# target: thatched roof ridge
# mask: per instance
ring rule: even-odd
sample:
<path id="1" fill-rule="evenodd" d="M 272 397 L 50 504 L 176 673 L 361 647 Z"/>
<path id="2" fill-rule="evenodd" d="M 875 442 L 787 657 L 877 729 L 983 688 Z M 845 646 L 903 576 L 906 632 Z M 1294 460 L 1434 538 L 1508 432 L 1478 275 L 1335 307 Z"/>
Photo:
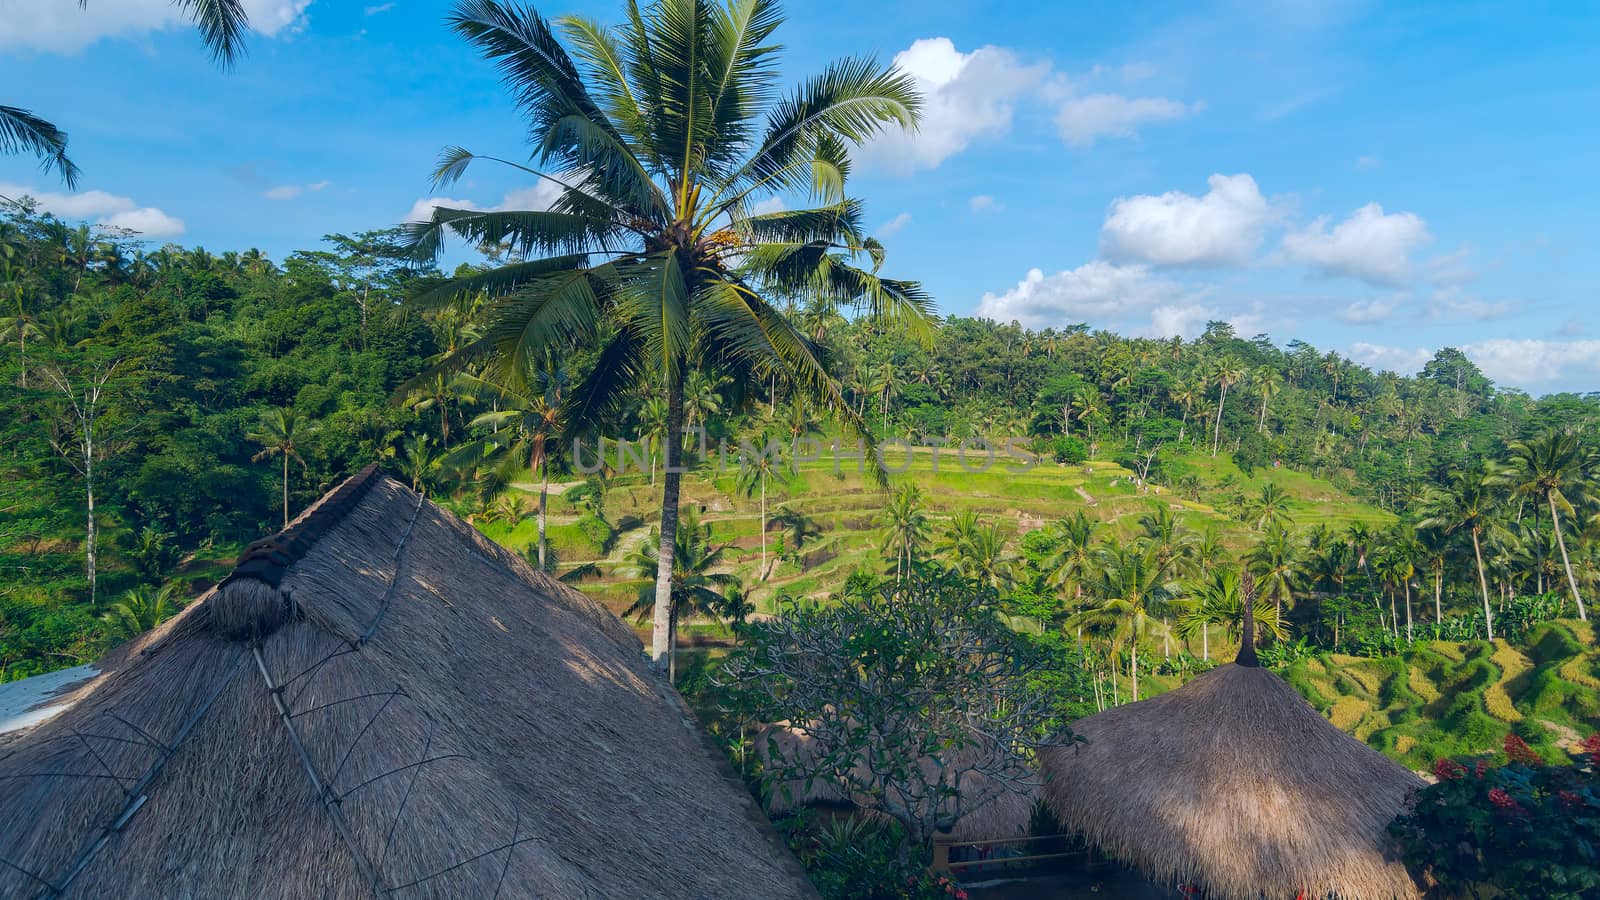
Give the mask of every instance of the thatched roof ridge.
<path id="1" fill-rule="evenodd" d="M 100 663 L 105 672 L 70 709 L 0 744 L 0 896 L 411 897 L 814 896 L 798 866 L 674 691 L 647 669 L 632 631 L 595 602 L 539 573 L 447 512 L 373 470 L 336 489 L 272 541 L 253 546 L 231 577 L 150 637 Z"/>
<path id="2" fill-rule="evenodd" d="M 1227 664 L 1155 698 L 1106 710 L 1073 724 L 1087 744 L 1043 752 L 1044 800 L 1062 822 L 1102 849 L 1158 880 L 1194 883 L 1214 900 L 1240 900 L 1293 895 L 1369 900 L 1419 897 L 1415 884 L 1390 849 L 1387 825 L 1423 784 L 1420 778 L 1329 723 L 1287 684 L 1264 668 Z"/>

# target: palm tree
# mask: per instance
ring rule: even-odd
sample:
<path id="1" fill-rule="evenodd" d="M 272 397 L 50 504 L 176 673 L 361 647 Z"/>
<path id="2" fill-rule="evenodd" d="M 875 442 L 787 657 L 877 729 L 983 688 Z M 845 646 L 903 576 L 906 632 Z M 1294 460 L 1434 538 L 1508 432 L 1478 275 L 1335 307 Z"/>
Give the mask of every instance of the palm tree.
<path id="1" fill-rule="evenodd" d="M 720 619 L 726 612 L 743 608 L 739 579 L 730 573 L 712 571 L 722 564 L 724 553 L 730 544 L 712 544 L 710 523 L 700 523 L 696 514 L 691 510 L 685 512 L 676 534 L 669 594 L 667 668 L 669 682 L 675 681 L 676 626 L 683 616 L 697 614 Z M 630 554 L 623 569 L 634 577 L 647 578 L 657 571 L 659 563 L 658 546 L 647 540 Z M 657 603 L 654 587 L 648 584 L 640 588 L 636 601 L 623 613 L 641 624 L 653 616 Z M 652 537 L 659 531 L 653 528 Z"/>
<path id="2" fill-rule="evenodd" d="M 917 283 L 887 279 L 876 273 L 883 249 L 864 232 L 861 204 L 845 195 L 849 148 L 891 126 L 916 126 L 921 104 L 910 75 L 864 59 L 835 63 L 776 103 L 778 47 L 769 40 L 782 18 L 773 0 L 732 0 L 724 7 L 697 0 L 660 0 L 615 28 L 572 16 L 552 25 L 533 10 L 489 0 L 458 0 L 450 19 L 456 31 L 499 65 L 529 127 L 536 163 L 531 168 L 458 148 L 446 149 L 433 176 L 439 186 L 454 183 L 478 159 L 503 163 L 559 189 L 559 197 L 548 211 L 435 208 L 432 221 L 411 226 L 411 248 L 421 258 L 437 258 L 447 234 L 510 246 L 519 261 L 453 281 L 419 300 L 426 306 L 466 291 L 489 291 L 482 336 L 446 359 L 447 367 L 480 361 L 514 379 L 531 354 L 580 341 L 601 343 L 591 372 L 573 393 L 567 424 L 573 433 L 601 426 L 641 379 L 662 384 L 668 404 L 652 658 L 664 667 L 680 486 L 685 377 L 694 368 L 708 368 L 744 384 L 777 375 L 867 438 L 814 345 L 767 299 L 766 292 L 855 304 L 880 320 L 908 325 L 924 340 L 932 327 L 928 297 Z M 748 199 L 776 191 L 809 192 L 821 207 L 751 215 Z"/>
<path id="3" fill-rule="evenodd" d="M 1016 554 L 1008 552 L 1006 535 L 997 522 L 976 529 L 962 547 L 957 557 L 957 570 L 973 581 L 1003 592 L 1011 585 L 1015 577 Z"/>
<path id="4" fill-rule="evenodd" d="M 128 590 L 121 601 L 111 606 L 103 618 L 110 626 L 116 636 L 124 638 L 132 637 L 152 629 L 182 609 L 182 605 L 177 596 L 177 584 L 167 583 L 152 594 L 146 589 Z"/>
<path id="5" fill-rule="evenodd" d="M 54 169 L 69 189 L 76 189 L 79 170 L 67 156 L 67 134 L 48 121 L 26 110 L 0 104 L 0 155 L 30 153 L 40 159 L 44 170 Z M 242 0 L 176 0 L 176 4 L 199 28 L 205 45 L 215 60 L 225 67 L 232 64 L 243 51 L 243 37 L 249 22 Z"/>
<path id="6" fill-rule="evenodd" d="M 1262 487 L 1258 502 L 1260 513 L 1256 525 L 1257 530 L 1264 531 L 1273 526 L 1282 526 L 1292 524 L 1294 520 L 1288 511 L 1291 498 L 1275 483 L 1270 481 Z"/>
<path id="7" fill-rule="evenodd" d="M 1494 478 L 1483 469 L 1452 472 L 1448 488 L 1431 492 L 1425 504 L 1426 515 L 1416 527 L 1439 529 L 1447 535 L 1464 529 L 1471 537 L 1482 597 L 1483 611 L 1487 639 L 1494 640 L 1493 624 L 1482 550 L 1482 538 L 1493 526 L 1491 514 L 1496 498 Z"/>
<path id="8" fill-rule="evenodd" d="M 1138 644 L 1149 636 L 1167 633 L 1167 628 L 1157 617 L 1177 594 L 1177 585 L 1169 582 L 1167 570 L 1148 549 L 1132 545 L 1102 547 L 1098 554 L 1100 573 L 1095 589 L 1096 599 L 1092 605 L 1067 620 L 1069 625 L 1079 624 L 1111 628 L 1114 647 L 1127 646 L 1130 651 L 1130 672 L 1134 702 L 1139 699 Z"/>
<path id="9" fill-rule="evenodd" d="M 1192 562 L 1192 555 L 1196 542 L 1196 536 L 1183 525 L 1168 503 L 1153 503 L 1147 513 L 1140 516 L 1138 522 L 1148 546 L 1156 554 L 1158 561 L 1169 568 L 1174 575 L 1186 573 Z"/>
<path id="10" fill-rule="evenodd" d="M 1059 536 L 1055 551 L 1045 562 L 1045 570 L 1051 583 L 1070 592 L 1073 600 L 1081 599 L 1085 582 L 1093 576 L 1095 558 L 1094 539 L 1099 523 L 1091 519 L 1080 508 L 1072 517 L 1058 521 L 1054 527 Z"/>
<path id="11" fill-rule="evenodd" d="M 548 571 L 547 515 L 551 442 L 561 433 L 569 380 L 567 372 L 552 354 L 533 375 L 517 380 L 528 387 L 513 387 L 480 377 L 460 375 L 461 383 L 478 397 L 491 400 L 496 408 L 474 418 L 469 426 L 475 428 L 487 426 L 493 429 L 478 448 L 465 448 L 493 465 L 497 459 L 500 470 L 490 477 L 491 491 L 503 489 L 526 462 L 526 471 L 540 483 L 537 513 L 537 542 L 538 564 L 541 571 Z"/>
<path id="12" fill-rule="evenodd" d="M 1302 588 L 1304 565 L 1299 545 L 1290 533 L 1280 525 L 1274 523 L 1246 558 L 1251 572 L 1257 578 L 1258 596 L 1273 599 L 1276 613 L 1280 616 L 1286 603 L 1292 606 L 1295 593 Z"/>
<path id="13" fill-rule="evenodd" d="M 779 445 L 766 434 L 758 436 L 759 442 L 759 451 L 751 455 L 741 454 L 738 482 L 746 496 L 759 492 L 760 506 L 761 571 L 765 578 L 767 563 L 767 486 L 770 480 L 784 468 Z"/>
<path id="14" fill-rule="evenodd" d="M 1587 621 L 1586 609 L 1574 575 L 1561 525 L 1561 514 L 1575 515 L 1573 500 L 1582 501 L 1587 498 L 1589 487 L 1584 450 L 1576 435 L 1553 430 L 1532 441 L 1514 441 L 1509 446 L 1509 466 L 1500 474 L 1499 481 L 1509 488 L 1514 496 L 1529 496 L 1544 500 L 1548 505 L 1555 537 L 1560 551 L 1567 580 L 1581 620 Z"/>
<path id="15" fill-rule="evenodd" d="M 1385 547 L 1379 557 L 1380 569 L 1390 583 L 1399 585 L 1403 590 L 1405 601 L 1406 640 L 1414 640 L 1413 618 L 1411 602 L 1411 583 L 1416 574 L 1416 564 L 1425 551 L 1412 530 L 1401 527 L 1390 535 Z M 1398 622 L 1394 626 L 1398 632 Z"/>
<path id="16" fill-rule="evenodd" d="M 1242 635 L 1244 605 L 1239 573 L 1230 567 L 1206 571 L 1201 577 L 1183 584 L 1182 590 L 1185 596 L 1177 626 L 1178 636 L 1188 639 L 1198 632 L 1202 639 L 1202 658 L 1209 660 L 1209 627 L 1222 625 L 1229 635 L 1237 639 Z M 1278 640 L 1287 640 L 1287 627 L 1277 607 L 1258 595 L 1253 602 L 1253 616 L 1256 627 L 1274 636 Z"/>
<path id="17" fill-rule="evenodd" d="M 900 581 L 909 573 L 917 555 L 926 543 L 928 536 L 928 520 L 923 505 L 923 494 L 915 484 L 905 483 L 895 490 L 880 519 L 885 528 L 882 544 L 883 553 L 894 552 L 896 564 L 896 580 Z"/>
<path id="18" fill-rule="evenodd" d="M 1442 587 L 1444 575 L 1451 555 L 1450 541 L 1444 531 L 1434 528 L 1415 528 L 1414 534 L 1421 551 L 1417 558 L 1434 577 L 1435 625 L 1442 624 Z"/>
<path id="19" fill-rule="evenodd" d="M 1217 455 L 1220 445 L 1220 425 L 1225 409 L 1226 396 L 1231 385 L 1236 384 L 1244 378 L 1244 370 L 1242 364 L 1236 358 L 1229 356 L 1220 360 L 1214 372 L 1214 376 L 1219 386 L 1219 396 L 1214 426 L 1213 457 Z"/>
<path id="20" fill-rule="evenodd" d="M 1258 432 L 1264 432 L 1269 400 L 1281 391 L 1284 382 L 1283 377 L 1276 369 L 1268 365 L 1264 365 L 1256 368 L 1252 374 L 1251 378 L 1261 399 L 1258 421 Z"/>
<path id="21" fill-rule="evenodd" d="M 437 371 L 433 376 L 412 388 L 407 397 L 407 402 L 412 411 L 420 413 L 437 410 L 439 417 L 441 447 L 449 449 L 450 427 L 450 406 L 472 398 L 473 394 L 469 386 L 461 377 Z"/>
<path id="22" fill-rule="evenodd" d="M 305 438 L 310 430 L 295 410 L 289 407 L 267 409 L 260 421 L 259 430 L 247 434 L 247 439 L 263 445 L 263 449 L 252 456 L 252 461 L 259 461 L 277 455 L 282 456 L 282 501 L 283 524 L 286 529 L 290 519 L 289 492 L 289 463 L 292 458 L 301 464 L 303 473 L 308 470 L 307 462 L 299 455 L 299 442 Z"/>
<path id="23" fill-rule="evenodd" d="M 0 260 L 0 293 L 9 294 L 15 305 L 15 314 L 0 318 L 0 343 L 17 342 L 20 364 L 20 387 L 28 387 L 27 348 L 27 338 L 42 336 L 32 313 L 25 306 L 23 285 L 14 275 L 11 263 L 6 260 Z"/>

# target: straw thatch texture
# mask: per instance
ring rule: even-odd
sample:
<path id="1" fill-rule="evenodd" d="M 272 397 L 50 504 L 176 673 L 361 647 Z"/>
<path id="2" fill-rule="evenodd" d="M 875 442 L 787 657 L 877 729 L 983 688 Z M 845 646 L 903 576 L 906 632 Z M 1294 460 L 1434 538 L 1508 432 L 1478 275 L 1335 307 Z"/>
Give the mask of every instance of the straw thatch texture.
<path id="1" fill-rule="evenodd" d="M 620 621 L 595 603 L 541 575 L 455 518 L 396 483 L 370 471 L 357 497 L 337 492 L 290 527 L 315 538 L 281 542 L 128 653 L 71 708 L 0 747 L 0 896 L 273 898 L 326 897 L 806 897 L 815 893 L 725 761 L 714 755 L 682 702 L 642 661 L 638 641 Z"/>
<path id="2" fill-rule="evenodd" d="M 977 771 L 966 772 L 961 781 L 963 812 L 950 833 L 956 841 L 972 841 L 1013 837 L 1026 834 L 1038 794 L 1037 776 L 1019 767 L 1015 780 L 1003 783 Z M 767 807 L 773 814 L 778 814 L 813 805 L 855 808 L 864 815 L 876 817 L 882 814 L 868 808 L 870 801 L 853 795 L 846 785 L 832 778 L 818 777 L 811 780 L 808 788 L 805 779 L 793 779 L 770 786 Z M 757 753 L 765 762 L 776 756 L 788 761 L 807 762 L 815 758 L 814 739 L 801 730 L 781 721 L 770 726 L 754 740 Z M 967 766 L 978 751 L 964 747 L 946 755 L 946 765 L 953 768 Z M 930 778 L 934 777 L 935 763 L 926 759 L 923 764 Z M 868 778 L 866 766 L 860 766 L 861 778 Z"/>
<path id="3" fill-rule="evenodd" d="M 1108 852 L 1159 880 L 1194 883 L 1216 900 L 1255 900 L 1260 897 L 1331 896 L 1352 900 L 1387 900 L 1420 896 L 1405 867 L 1388 852 L 1387 826 L 1423 783 L 1418 777 L 1330 724 L 1283 681 L 1265 669 L 1229 663 L 1169 693 L 1086 717 L 1072 727 L 1089 742 L 1078 747 L 1046 750 L 1042 757 L 1045 800 L 1062 822 Z"/>

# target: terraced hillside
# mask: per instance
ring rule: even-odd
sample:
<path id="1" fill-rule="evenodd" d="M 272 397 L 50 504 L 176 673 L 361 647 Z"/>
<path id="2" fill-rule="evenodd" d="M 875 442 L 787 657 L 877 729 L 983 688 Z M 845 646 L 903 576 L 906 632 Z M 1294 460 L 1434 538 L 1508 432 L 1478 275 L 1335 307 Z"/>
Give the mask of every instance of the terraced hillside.
<path id="1" fill-rule="evenodd" d="M 1600 650 L 1596 650 L 1591 624 L 1564 620 L 1537 625 L 1518 649 L 1505 641 L 1427 642 L 1398 657 L 1372 659 L 1335 655 L 1297 661 L 1285 673 L 1288 680 L 1336 725 L 1413 768 L 1426 769 L 1439 757 L 1498 749 L 1507 731 L 1514 730 L 1549 760 L 1562 760 L 1564 750 L 1600 728 Z"/>
<path id="2" fill-rule="evenodd" d="M 1324 481 L 1283 469 L 1259 471 L 1249 480 L 1226 460 L 1196 457 L 1193 464 L 1204 469 L 1198 500 L 1182 498 L 1168 485 L 1135 485 L 1132 471 L 1106 460 L 1074 465 L 1043 463 L 1026 467 L 999 455 L 986 467 L 981 455 L 969 455 L 965 469 L 955 451 L 920 448 L 914 453 L 892 450 L 886 460 L 892 486 L 911 480 L 923 490 L 935 538 L 954 514 L 971 509 L 985 524 L 999 521 L 1015 541 L 1023 534 L 1082 508 L 1123 536 L 1136 531 L 1138 518 L 1158 502 L 1173 506 L 1187 526 L 1198 531 L 1214 526 L 1227 544 L 1245 543 L 1248 528 L 1211 504 L 1273 480 L 1291 497 L 1290 511 L 1297 523 L 1365 521 L 1379 525 L 1393 520 L 1389 514 L 1359 502 Z M 768 482 L 768 563 L 762 568 L 759 494 L 741 492 L 736 470 L 702 471 L 684 477 L 684 504 L 711 526 L 715 541 L 729 544 L 726 568 L 739 575 L 760 611 L 772 611 L 779 596 L 822 596 L 837 588 L 855 567 L 882 568 L 880 513 L 888 497 L 852 459 L 805 462 Z M 631 473 L 608 480 L 599 517 L 591 504 L 569 497 L 582 491 L 574 483 L 552 486 L 550 534 L 560 571 L 593 562 L 600 574 L 577 585 L 617 610 L 632 602 L 646 581 L 626 569 L 626 557 L 644 541 L 657 517 L 658 492 L 647 474 Z M 530 517 L 515 523 L 492 521 L 478 523 L 488 536 L 523 551 L 536 540 L 536 526 Z M 785 509 L 801 516 L 810 526 L 797 548 L 793 530 L 777 520 Z M 519 486 L 531 495 L 536 485 Z"/>

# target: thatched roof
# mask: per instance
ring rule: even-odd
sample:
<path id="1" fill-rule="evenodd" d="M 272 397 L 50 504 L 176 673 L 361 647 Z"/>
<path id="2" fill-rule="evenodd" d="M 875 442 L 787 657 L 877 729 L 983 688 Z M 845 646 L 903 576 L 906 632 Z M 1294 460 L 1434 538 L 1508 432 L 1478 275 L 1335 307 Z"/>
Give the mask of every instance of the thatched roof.
<path id="1" fill-rule="evenodd" d="M 815 894 L 736 776 L 710 745 L 677 695 L 644 665 L 637 640 L 615 615 L 542 575 L 443 510 L 371 469 L 343 484 L 284 532 L 248 550 L 233 576 L 151 635 L 100 663 L 105 673 L 68 710 L 0 742 L 0 896 L 276 898 L 303 897 L 803 897 Z"/>
<path id="2" fill-rule="evenodd" d="M 968 771 L 961 780 L 962 814 L 950 834 L 956 841 L 972 841 L 1013 837 L 1026 834 L 1038 794 L 1038 780 L 1036 774 L 1018 767 L 1011 782 L 993 779 L 978 771 Z M 809 787 L 804 779 L 795 779 L 771 786 L 767 807 L 775 815 L 811 805 L 852 807 L 869 816 L 877 816 L 865 799 L 854 795 L 846 784 L 831 778 L 819 777 L 811 780 Z M 763 760 L 769 759 L 774 750 L 782 759 L 803 761 L 814 757 L 813 739 L 803 730 L 781 721 L 767 728 L 755 741 L 756 750 Z M 946 766 L 959 767 L 967 765 L 976 751 L 969 748 L 958 748 L 945 756 Z M 934 762 L 925 759 L 923 764 L 933 778 Z"/>
<path id="3" fill-rule="evenodd" d="M 1194 883 L 1215 900 L 1256 900 L 1261 897 L 1334 896 L 1350 900 L 1390 900 L 1420 896 L 1404 866 L 1391 854 L 1386 825 L 1407 805 L 1409 793 L 1423 784 L 1420 778 L 1329 723 L 1290 686 L 1257 664 L 1248 640 L 1239 663 L 1224 665 L 1171 692 L 1086 717 L 1072 726 L 1089 743 L 1044 752 L 1044 798 L 1059 819 L 1103 850 L 1159 880 Z"/>

